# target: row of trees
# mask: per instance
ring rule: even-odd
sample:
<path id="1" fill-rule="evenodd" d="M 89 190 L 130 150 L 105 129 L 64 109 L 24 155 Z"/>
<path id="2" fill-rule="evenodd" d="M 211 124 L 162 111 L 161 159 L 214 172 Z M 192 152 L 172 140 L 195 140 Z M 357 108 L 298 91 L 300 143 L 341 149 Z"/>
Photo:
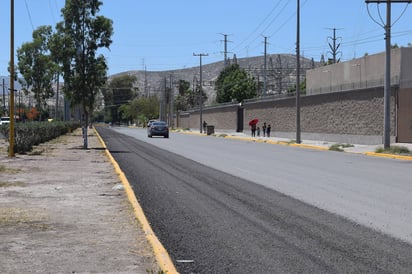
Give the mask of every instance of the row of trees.
<path id="1" fill-rule="evenodd" d="M 112 78 L 103 92 L 105 104 L 105 121 L 116 122 L 129 122 L 143 124 L 149 120 L 159 118 L 160 109 L 162 104 L 170 107 L 163 107 L 166 109 L 170 109 L 171 100 L 171 96 L 174 96 L 171 89 L 166 87 L 163 96 L 139 97 L 138 90 L 132 87 L 137 80 L 136 76 L 126 75 L 122 75 Z M 254 78 L 250 77 L 245 70 L 241 69 L 237 64 L 227 66 L 221 73 L 217 79 L 216 86 L 217 95 L 216 99 L 217 103 L 233 102 L 234 101 L 240 102 L 247 99 L 256 97 L 257 91 L 257 87 Z M 207 96 L 202 89 L 202 98 L 200 98 L 200 82 L 192 89 L 190 83 L 184 80 L 179 80 L 178 85 L 178 95 L 174 98 L 173 105 L 175 111 L 183 111 L 197 107 L 203 102 L 207 101 Z"/>
<path id="2" fill-rule="evenodd" d="M 37 109 L 41 111 L 46 105 L 46 100 L 54 95 L 52 85 L 54 81 L 58 82 L 61 75 L 65 81 L 63 90 L 72 107 L 77 106 L 81 108 L 84 133 L 84 148 L 87 148 L 87 128 L 89 121 L 89 117 L 95 107 L 96 97 L 101 87 L 105 85 L 107 78 L 107 63 L 105 58 L 102 54 L 98 54 L 99 49 L 108 48 L 112 42 L 111 38 L 113 33 L 112 20 L 98 15 L 102 2 L 97 0 L 84 1 L 80 0 L 66 0 L 62 13 L 63 20 L 55 25 L 55 30 L 50 26 L 42 26 L 33 31 L 33 41 L 25 43 L 17 50 L 17 70 L 22 76 L 22 84 L 26 91 L 30 90 L 34 95 Z"/>
<path id="3" fill-rule="evenodd" d="M 164 93 L 149 97 L 139 97 L 137 90 L 133 88 L 134 84 L 137 80 L 136 76 L 122 75 L 112 79 L 103 93 L 105 100 L 106 110 L 104 114 L 106 121 L 117 122 L 129 122 L 143 124 L 149 120 L 160 118 L 161 106 L 169 106 L 164 108 L 169 109 L 171 102 L 172 91 L 169 87 L 165 87 Z M 219 75 L 215 84 L 216 94 L 216 103 L 238 102 L 257 97 L 259 88 L 255 78 L 237 64 L 231 64 L 224 68 Z M 178 92 L 177 96 L 173 98 L 173 105 L 174 111 L 185 111 L 199 106 L 201 102 L 206 102 L 207 96 L 202 90 L 202 98 L 200 98 L 200 87 L 198 82 L 192 89 L 190 82 L 183 80 L 179 80 L 178 85 Z M 288 92 L 294 92 L 297 87 L 290 87 Z M 301 84 L 301 90 L 305 90 L 305 80 Z"/>
<path id="4" fill-rule="evenodd" d="M 85 140 L 84 147 L 87 148 L 87 127 L 90 115 L 94 109 L 97 95 L 102 91 L 106 107 L 104 115 L 107 121 L 117 122 L 126 121 L 136 121 L 143 122 L 158 117 L 161 100 L 157 97 L 138 97 L 138 91 L 133 87 L 137 77 L 127 75 L 114 78 L 107 86 L 107 64 L 103 55 L 97 55 L 100 48 L 108 48 L 112 42 L 111 37 L 113 33 L 112 20 L 98 15 L 102 2 L 97 0 L 88 1 L 74 0 L 66 0 L 65 6 L 62 10 L 63 21 L 57 23 L 54 30 L 51 26 L 41 26 L 33 32 L 33 41 L 25 43 L 17 50 L 18 70 L 22 77 L 22 84 L 26 90 L 34 93 L 37 108 L 42 114 L 42 109 L 46 109 L 46 99 L 53 97 L 53 81 L 59 82 L 59 79 L 62 75 L 65 83 L 63 90 L 71 105 L 80 107 L 83 115 L 83 124 Z M 221 103 L 237 101 L 237 102 L 256 97 L 258 88 L 255 79 L 235 63 L 226 67 L 220 74 L 216 83 L 216 102 Z M 199 84 L 191 90 L 189 82 L 179 80 L 179 92 L 174 102 L 176 110 L 186 110 L 197 106 L 207 99 L 206 94 L 202 93 L 202 100 L 199 99 L 200 89 Z"/>

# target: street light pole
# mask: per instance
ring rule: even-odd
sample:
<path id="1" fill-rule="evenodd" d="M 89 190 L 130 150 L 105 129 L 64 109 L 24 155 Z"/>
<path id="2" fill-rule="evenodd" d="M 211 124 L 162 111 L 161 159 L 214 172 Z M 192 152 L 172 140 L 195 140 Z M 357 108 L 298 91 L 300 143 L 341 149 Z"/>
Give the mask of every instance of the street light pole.
<path id="1" fill-rule="evenodd" d="M 202 124 L 203 116 L 202 118 L 203 111 L 202 107 L 203 103 L 202 86 L 202 57 L 204 56 L 208 56 L 208 54 L 202 53 L 198 53 L 200 54 L 193 53 L 193 56 L 199 56 L 200 60 L 200 78 L 199 93 L 200 101 L 199 99 L 200 105 L 199 109 L 200 113 L 200 133 L 204 132 L 203 131 L 202 128 L 203 128 Z"/>
<path id="2" fill-rule="evenodd" d="M 10 120 L 9 143 L 9 151 L 8 155 L 9 157 L 13 157 L 15 156 L 14 151 L 14 128 L 15 124 L 14 117 L 14 76 L 15 72 L 14 67 L 14 0 L 11 0 L 10 21 L 10 80 L 9 78 L 10 86 L 10 91 L 9 112 Z"/>
<path id="3" fill-rule="evenodd" d="M 300 0 L 297 0 L 297 29 L 296 50 L 296 56 L 297 62 L 296 60 L 297 65 L 296 80 L 296 143 L 300 144 L 301 142 L 301 135 L 300 114 Z"/>

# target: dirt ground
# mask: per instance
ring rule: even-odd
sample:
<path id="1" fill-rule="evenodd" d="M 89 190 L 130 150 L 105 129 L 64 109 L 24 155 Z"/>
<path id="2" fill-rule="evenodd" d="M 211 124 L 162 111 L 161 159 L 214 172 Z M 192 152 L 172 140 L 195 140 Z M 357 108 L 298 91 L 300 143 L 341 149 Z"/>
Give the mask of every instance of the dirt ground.
<path id="1" fill-rule="evenodd" d="M 0 273 L 158 273 L 159 267 L 154 256 L 153 251 L 146 238 L 140 224 L 134 217 L 133 211 L 118 177 L 107 157 L 93 130 L 89 130 L 89 150 L 82 149 L 83 141 L 80 129 L 50 142 L 39 146 L 27 155 L 17 155 L 13 159 L 7 156 L 7 144 L 4 139 L 0 139 Z"/>

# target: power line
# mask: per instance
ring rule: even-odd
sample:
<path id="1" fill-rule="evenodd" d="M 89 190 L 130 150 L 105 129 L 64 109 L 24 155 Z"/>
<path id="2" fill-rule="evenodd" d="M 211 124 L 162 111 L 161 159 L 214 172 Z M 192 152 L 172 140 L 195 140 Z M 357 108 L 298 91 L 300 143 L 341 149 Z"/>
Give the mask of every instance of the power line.
<path id="1" fill-rule="evenodd" d="M 34 27 L 31 15 L 27 2 L 27 0 L 25 0 L 25 5 L 26 9 L 29 19 L 29 20 L 31 24 L 32 30 L 34 30 Z"/>
<path id="2" fill-rule="evenodd" d="M 277 8 L 283 0 L 280 0 L 272 9 L 269 13 L 258 25 L 249 35 L 233 48 L 234 49 L 238 48 L 239 47 L 253 36 L 265 22 L 273 13 Z"/>

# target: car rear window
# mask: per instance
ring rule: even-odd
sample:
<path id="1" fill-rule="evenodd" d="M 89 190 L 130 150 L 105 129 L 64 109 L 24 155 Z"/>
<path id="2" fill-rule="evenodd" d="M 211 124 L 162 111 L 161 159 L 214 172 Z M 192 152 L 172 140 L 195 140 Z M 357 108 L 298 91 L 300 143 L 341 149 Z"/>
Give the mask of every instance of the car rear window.
<path id="1" fill-rule="evenodd" d="M 161 125 L 162 126 L 166 126 L 166 123 L 164 122 L 153 122 L 152 125 L 157 125 L 157 126 Z"/>

